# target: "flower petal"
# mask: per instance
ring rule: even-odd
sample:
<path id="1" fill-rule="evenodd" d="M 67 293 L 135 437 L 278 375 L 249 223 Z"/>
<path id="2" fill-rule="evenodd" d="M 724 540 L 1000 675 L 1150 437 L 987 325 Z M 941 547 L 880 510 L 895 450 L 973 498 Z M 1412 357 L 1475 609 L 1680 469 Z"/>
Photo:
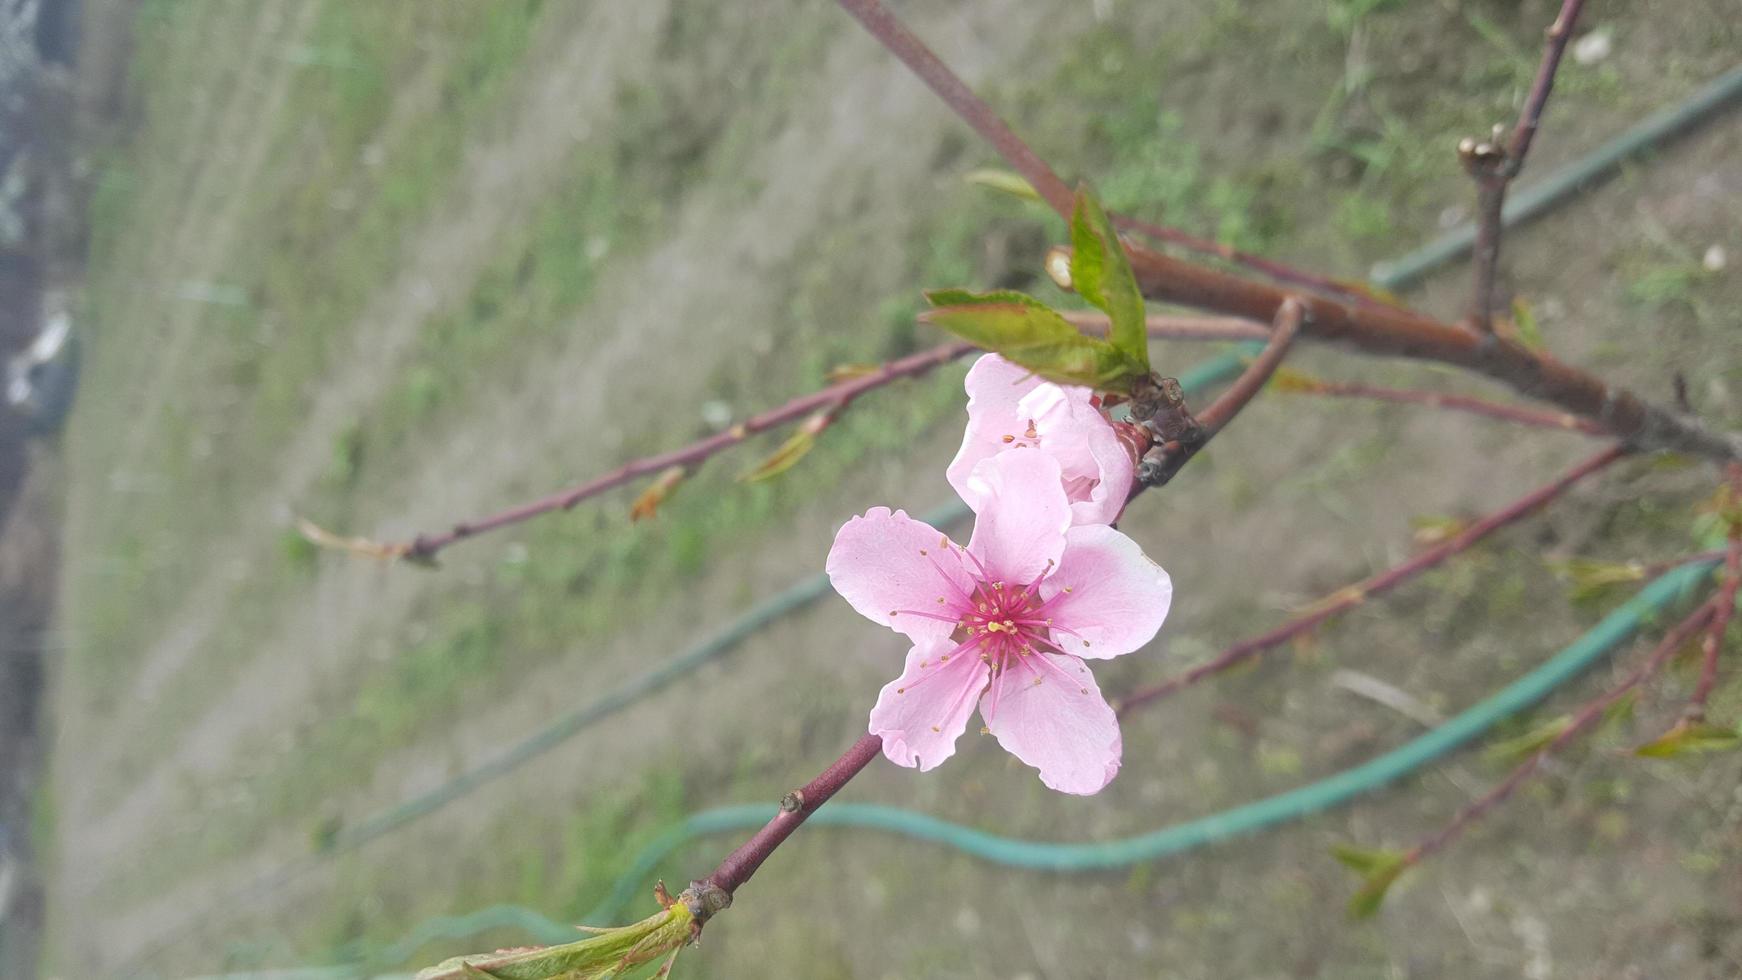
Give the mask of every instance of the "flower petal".
<path id="1" fill-rule="evenodd" d="M 1058 569 L 1041 584 L 1040 593 L 1044 599 L 1053 600 L 1048 613 L 1057 625 L 1078 635 L 1060 631 L 1054 637 L 1062 648 L 1084 657 L 1106 659 L 1129 653 L 1148 643 L 1157 633 L 1170 609 L 1172 590 L 1169 575 L 1145 555 L 1133 539 L 1104 524 L 1071 527 Z"/>
<path id="2" fill-rule="evenodd" d="M 835 589 L 861 614 L 916 641 L 947 637 L 955 628 L 954 623 L 915 615 L 893 616 L 897 610 L 915 610 L 947 615 L 958 607 L 960 597 L 973 588 L 959 556 L 944 554 L 945 535 L 925 523 L 911 519 L 904 512 L 878 506 L 851 520 L 839 530 L 825 567 Z"/>
<path id="3" fill-rule="evenodd" d="M 976 524 L 968 547 L 994 577 L 1015 585 L 1028 585 L 1059 559 L 1065 546 L 1065 532 L 1071 524 L 1071 511 L 1060 481 L 1060 466 L 1056 459 L 1038 449 L 1011 449 L 980 462 L 968 480 L 975 494 L 967 500 L 976 512 Z"/>
<path id="4" fill-rule="evenodd" d="M 1005 669 L 995 677 L 980 709 L 986 725 L 1003 747 L 1025 763 L 1039 770 L 1041 781 L 1053 790 L 1080 795 L 1092 795 L 1106 786 L 1118 772 L 1121 763 L 1122 741 L 1117 719 L 1082 660 L 1068 655 L 1033 654 L 1009 660 Z"/>
<path id="5" fill-rule="evenodd" d="M 947 480 L 963 499 L 972 503 L 968 478 L 979 462 L 1010 447 L 1023 431 L 1018 422 L 1018 405 L 1025 396 L 1045 382 L 1033 373 L 995 354 L 987 354 L 980 357 L 968 372 L 964 384 L 968 397 L 967 409 L 968 421 L 962 445 L 946 472 Z"/>
<path id="6" fill-rule="evenodd" d="M 968 480 L 976 464 L 1009 448 L 1037 447 L 1059 460 L 1075 524 L 1108 523 L 1117 517 L 1129 493 L 1135 469 L 1131 454 L 1094 403 L 1091 388 L 1046 383 L 1025 369 L 989 353 L 978 360 L 967 376 L 969 421 L 961 448 L 946 473 L 950 483 L 971 505 L 975 491 Z"/>
<path id="7" fill-rule="evenodd" d="M 869 731 L 883 739 L 883 753 L 895 764 L 929 771 L 954 754 L 956 742 L 965 729 L 988 679 L 989 667 L 971 651 L 950 655 L 954 645 L 946 639 L 919 643 L 910 650 L 902 676 L 884 687 L 870 715 Z"/>

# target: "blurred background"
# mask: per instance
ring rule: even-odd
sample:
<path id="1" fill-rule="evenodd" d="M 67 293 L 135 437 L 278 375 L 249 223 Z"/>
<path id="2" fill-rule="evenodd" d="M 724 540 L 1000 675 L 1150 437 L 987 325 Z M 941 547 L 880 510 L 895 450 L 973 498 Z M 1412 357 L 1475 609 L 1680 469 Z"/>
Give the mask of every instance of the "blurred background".
<path id="1" fill-rule="evenodd" d="M 0 768 L 0 973 L 7 977 L 180 977 L 374 960 L 392 971 L 534 938 L 505 919 L 473 935 L 412 929 L 502 903 L 573 923 L 596 908 L 643 848 L 697 809 L 779 799 L 853 740 L 904 648 L 830 594 L 583 728 L 571 716 L 820 569 L 836 527 L 867 507 L 937 508 L 964 417 L 960 364 L 859 400 L 793 471 L 764 484 L 736 480 L 785 438 L 773 433 L 705 466 L 645 522 L 628 520 L 637 486 L 447 550 L 434 570 L 316 549 L 295 521 L 390 541 L 508 506 L 705 435 L 820 386 L 837 365 L 883 362 L 938 341 L 912 318 L 926 286 L 1048 288 L 1039 259 L 1064 229 L 1038 207 L 964 180 L 996 157 L 834 5 L 820 0 L 3 0 L 0 10 L 0 357 L 11 373 L 0 429 Z M 675 971 L 681 977 L 1247 978 L 1732 977 L 1742 975 L 1742 755 L 1640 761 L 1622 751 L 1663 729 L 1693 681 L 1682 670 L 1398 888 L 1374 920 L 1345 917 L 1355 883 L 1330 848 L 1411 844 L 1501 777 L 1507 763 L 1472 749 L 1352 805 L 1239 842 L 1109 873 L 1015 871 L 875 831 L 809 827 L 776 855 Z M 1349 279 L 1469 219 L 1474 194 L 1452 148 L 1515 115 L 1557 4 L 1544 0 L 911 0 L 892 5 L 1066 177 L 1091 179 L 1109 206 Z M 1632 459 L 1471 553 L 1244 670 L 1127 718 L 1123 774 L 1093 799 L 1055 795 L 987 738 L 927 775 L 876 763 L 843 794 L 1029 839 L 1104 840 L 1202 816 L 1348 768 L 1489 694 L 1589 628 L 1619 596 L 1572 594 L 1560 561 L 1664 559 L 1690 552 L 1717 474 L 1706 464 Z M 1174 614 L 1151 648 L 1096 671 L 1110 695 L 1165 676 L 1398 559 L 1454 521 L 1496 508 L 1595 449 L 1589 439 L 1473 418 L 1270 392 L 1165 491 L 1142 498 L 1122 525 L 1175 579 Z M 1506 239 L 1503 283 L 1518 321 L 1558 355 L 1666 402 L 1680 377 L 1693 407 L 1718 426 L 1742 424 L 1742 118 L 1722 113 Z M 1524 186 L 1735 67 L 1742 42 L 1738 0 L 1591 1 L 1524 177 Z M 1290 364 L 1316 374 L 1501 395 L 1475 378 L 1307 347 Z M 1407 289 L 1407 301 L 1445 317 L 1464 312 L 1469 270 L 1457 261 Z M 686 843 L 654 869 L 674 885 L 706 872 L 737 838 Z M 1519 735 L 1606 687 L 1617 659 L 1496 735 Z M 536 737 L 543 749 L 473 789 L 465 775 Z M 1178 374 L 1216 350 L 1176 343 L 1155 349 L 1159 370 Z M 1353 675 L 1406 693 L 1408 712 L 1350 690 Z M 1734 722 L 1742 697 L 1733 671 L 1712 712 Z M 647 877 L 627 915 L 651 910 Z"/>

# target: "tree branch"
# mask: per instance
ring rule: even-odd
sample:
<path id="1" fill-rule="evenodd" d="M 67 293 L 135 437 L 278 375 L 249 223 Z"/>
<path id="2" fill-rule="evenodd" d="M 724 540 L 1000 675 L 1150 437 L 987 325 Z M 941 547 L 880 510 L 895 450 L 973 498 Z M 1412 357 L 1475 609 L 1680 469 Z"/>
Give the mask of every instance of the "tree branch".
<path id="1" fill-rule="evenodd" d="M 737 889 L 750 879 L 770 855 L 814 812 L 868 765 L 882 750 L 881 736 L 866 734 L 814 779 L 802 787 L 787 794 L 781 801 L 780 812 L 743 844 L 733 851 L 705 878 L 693 883 L 684 894 L 684 900 L 690 903 L 699 929 L 714 914 L 729 906 Z"/>
<path id="2" fill-rule="evenodd" d="M 950 342 L 887 364 L 867 374 L 836 383 L 681 448 L 632 461 L 581 484 L 471 521 L 460 522 L 443 533 L 424 533 L 404 542 L 378 542 L 366 538 L 338 536 L 305 520 L 298 523 L 303 535 L 318 546 L 378 559 L 401 559 L 413 562 L 431 562 L 441 550 L 470 537 L 518 524 L 549 513 L 569 510 L 585 500 L 647 475 L 668 474 L 674 483 L 699 464 L 757 434 L 823 411 L 837 414 L 860 396 L 901 379 L 918 377 L 943 364 L 978 350 L 966 342 Z M 1146 320 L 1149 337 L 1161 340 L 1214 341 L 1265 340 L 1271 333 L 1265 325 L 1234 317 L 1149 315 Z M 1086 333 L 1103 334 L 1108 330 L 1108 316 L 1098 312 L 1069 312 L 1064 318 Z"/>
<path id="3" fill-rule="evenodd" d="M 1261 635 L 1236 643 L 1209 661 L 1155 685 L 1138 689 L 1120 700 L 1117 711 L 1122 714 L 1145 703 L 1160 699 L 1234 666 L 1305 633 L 1335 615 L 1393 589 L 1474 545 L 1490 534 L 1538 510 L 1586 476 L 1607 466 L 1626 455 L 1625 447 L 1612 446 L 1578 464 L 1551 483 L 1478 520 L 1456 536 L 1389 569 L 1331 594 L 1308 611 Z"/>
<path id="4" fill-rule="evenodd" d="M 1494 283 L 1496 279 L 1503 231 L 1502 210 L 1508 185 L 1521 171 L 1538 128 L 1563 55 L 1585 0 L 1564 0 L 1558 16 L 1547 30 L 1544 54 L 1509 143 L 1502 142 L 1504 130 L 1497 126 L 1490 141 L 1463 140 L 1459 146 L 1459 157 L 1478 189 L 1477 228 L 1473 254 L 1474 293 L 1470 318 L 1478 334 L 1493 334 Z"/>
<path id="5" fill-rule="evenodd" d="M 1505 337 L 1482 337 L 1411 311 L 1383 306 L 1353 307 L 1317 296 L 1301 298 L 1307 311 L 1302 337 L 1348 345 L 1366 353 L 1445 363 L 1486 375 L 1533 399 L 1548 402 L 1593 421 L 1637 450 L 1676 450 L 1722 461 L 1742 458 L 1742 436 L 1713 430 L 1697 420 L 1646 402 L 1631 393 Z M 1281 289 L 1189 263 L 1126 241 L 1126 248 L 1142 293 L 1149 298 L 1250 319 L 1271 320 L 1291 294 Z"/>
<path id="6" fill-rule="evenodd" d="M 1468 825 L 1503 802 L 1538 769 L 1543 760 L 1572 741 L 1601 719 L 1605 711 L 1627 693 L 1649 679 L 1714 615 L 1715 603 L 1709 599 L 1670 631 L 1640 666 L 1618 685 L 1583 706 L 1569 723 L 1547 744 L 1514 769 L 1508 776 L 1485 795 L 1461 809 L 1446 826 L 1410 849 L 1402 859 L 1403 867 L 1413 866 L 1440 850 L 1457 838 Z"/>
<path id="7" fill-rule="evenodd" d="M 1293 343 L 1301 327 L 1304 311 L 1299 301 L 1288 300 L 1279 309 L 1268 344 L 1240 376 L 1196 418 L 1199 435 L 1188 442 L 1180 439 L 1168 439 L 1147 452 L 1139 467 L 1137 480 L 1140 487 L 1165 485 L 1212 438 L 1248 405 L 1274 373 Z"/>
<path id="8" fill-rule="evenodd" d="M 1572 414 L 1504 404 L 1468 396 L 1424 390 L 1395 388 L 1358 383 L 1290 379 L 1285 383 L 1279 378 L 1274 388 L 1283 392 L 1346 398 L 1362 398 L 1400 404 L 1412 404 L 1469 413 L 1537 427 L 1580 432 L 1587 435 L 1606 435 L 1605 430 L 1593 421 Z"/>
<path id="9" fill-rule="evenodd" d="M 1697 684 L 1683 715 L 1690 722 L 1704 721 L 1706 706 L 1718 680 L 1720 654 L 1742 582 L 1742 521 L 1733 518 L 1729 530 L 1725 564 L 1725 577 L 1719 592 L 1716 610 L 1702 648 L 1702 668 Z M 1742 464 L 1731 464 L 1728 468 L 1728 496 L 1725 501 L 1729 507 L 1742 507 Z"/>

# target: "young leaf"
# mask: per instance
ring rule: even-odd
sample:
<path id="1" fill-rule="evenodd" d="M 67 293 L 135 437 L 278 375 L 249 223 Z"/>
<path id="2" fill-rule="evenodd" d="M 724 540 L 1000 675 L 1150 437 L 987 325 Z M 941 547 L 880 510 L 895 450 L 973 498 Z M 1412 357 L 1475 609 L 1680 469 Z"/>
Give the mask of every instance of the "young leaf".
<path id="1" fill-rule="evenodd" d="M 1334 857 L 1365 879 L 1362 886 L 1350 900 L 1349 914 L 1355 918 L 1370 918 L 1379 908 L 1388 890 L 1407 867 L 1405 854 L 1394 850 L 1359 848 L 1347 845 L 1339 845 L 1333 848 Z"/>
<path id="2" fill-rule="evenodd" d="M 1148 373 L 1147 363 L 1139 364 L 1108 342 L 1085 336 L 1055 312 L 1026 297 L 1018 301 L 946 306 L 923 313 L 919 319 L 936 325 L 984 349 L 995 352 L 1051 381 L 1088 386 L 1098 390 L 1128 393 L 1134 379 Z"/>
<path id="3" fill-rule="evenodd" d="M 817 436 L 833 421 L 835 409 L 826 409 L 811 416 L 772 454 L 755 467 L 738 477 L 741 482 L 759 482 L 774 478 L 790 469 L 806 456 L 815 445 Z"/>
<path id="4" fill-rule="evenodd" d="M 1109 342 L 1148 373 L 1149 365 L 1144 304 L 1120 241 L 1103 209 L 1087 191 L 1079 189 L 1071 229 L 1073 250 L 1070 271 L 1073 288 L 1090 303 L 1108 314 L 1111 324 Z"/>
<path id="5" fill-rule="evenodd" d="M 694 918 L 685 902 L 677 902 L 632 925 L 599 931 L 593 938 L 562 945 L 455 957 L 419 972 L 414 980 L 476 980 L 483 976 L 498 980 L 601 980 L 619 975 L 676 951 L 690 941 Z"/>
<path id="6" fill-rule="evenodd" d="M 1543 749 L 1561 735 L 1572 722 L 1571 715 L 1561 715 L 1542 723 L 1521 735 L 1497 742 L 1487 747 L 1483 753 L 1485 759 L 1494 763 L 1515 763 Z"/>
<path id="7" fill-rule="evenodd" d="M 1042 200 L 1039 194 L 1027 180 L 1014 172 L 990 168 L 973 170 L 964 175 L 964 179 L 969 183 L 1000 191 L 1026 200 L 1038 202 Z"/>
<path id="8" fill-rule="evenodd" d="M 1635 750 L 1636 755 L 1646 757 L 1669 758 L 1688 753 L 1732 750 L 1742 743 L 1742 731 L 1706 722 L 1693 722 L 1684 720 L 1679 722 L 1667 732 Z"/>
<path id="9" fill-rule="evenodd" d="M 687 472 L 683 466 L 677 465 L 668 468 L 660 473 L 655 479 L 631 504 L 630 513 L 631 522 L 635 522 L 653 517 L 659 508 L 686 476 Z"/>

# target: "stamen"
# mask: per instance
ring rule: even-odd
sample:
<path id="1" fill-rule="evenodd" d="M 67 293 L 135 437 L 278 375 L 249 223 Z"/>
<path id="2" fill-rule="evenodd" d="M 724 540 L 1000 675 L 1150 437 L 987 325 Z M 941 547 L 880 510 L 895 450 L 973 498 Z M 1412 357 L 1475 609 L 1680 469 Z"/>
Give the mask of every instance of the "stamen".
<path id="1" fill-rule="evenodd" d="M 952 623 L 960 623 L 960 617 L 952 615 L 945 615 L 923 610 L 896 610 L 889 612 L 891 617 L 902 614 L 928 619 Z"/>

